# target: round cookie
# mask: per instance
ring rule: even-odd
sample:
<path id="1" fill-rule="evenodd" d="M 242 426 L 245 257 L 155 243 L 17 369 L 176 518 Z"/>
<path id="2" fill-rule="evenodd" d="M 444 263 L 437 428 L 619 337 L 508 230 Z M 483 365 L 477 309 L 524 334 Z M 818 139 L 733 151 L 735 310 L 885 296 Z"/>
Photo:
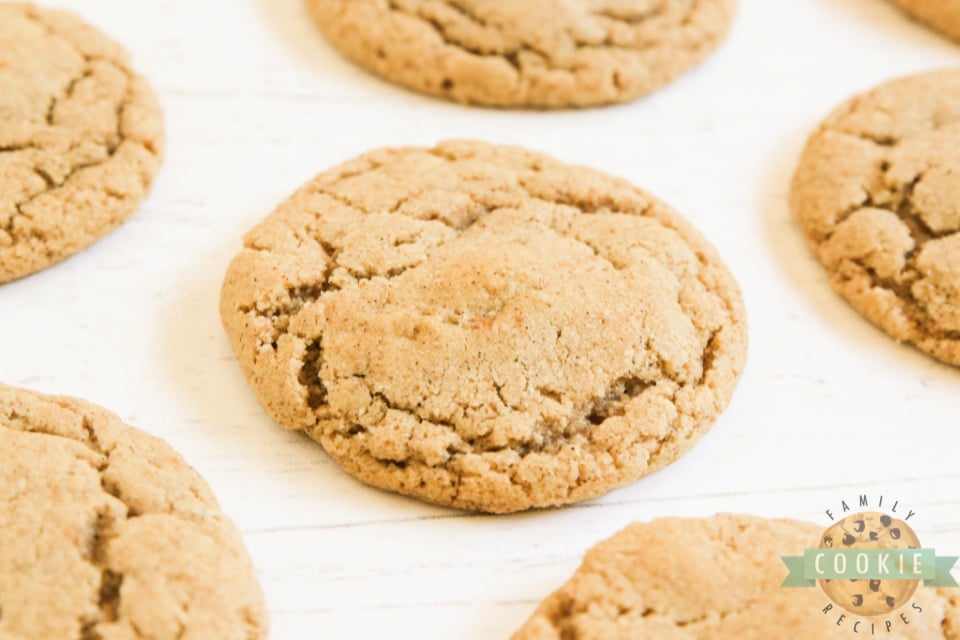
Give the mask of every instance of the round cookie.
<path id="1" fill-rule="evenodd" d="M 706 58 L 724 38 L 734 15 L 735 0 L 673 0 L 665 3 L 648 0 L 527 0 L 523 2 L 508 0 L 305 0 L 313 19 L 333 45 L 355 63 L 391 81 L 422 92 L 462 102 L 488 106 L 550 108 L 585 107 L 630 101 L 663 86 Z"/>
<path id="2" fill-rule="evenodd" d="M 898 5 L 915 17 L 956 40 L 960 40 L 960 0 L 894 0 Z"/>
<path id="3" fill-rule="evenodd" d="M 895 549 L 908 548 L 919 549 L 921 545 L 917 536 L 905 522 L 882 513 L 860 513 L 848 517 L 829 528 L 823 535 L 820 542 L 820 548 L 871 549 Z M 905 605 L 919 588 L 919 580 L 854 580 L 823 580 L 819 582 L 820 586 L 829 597 L 853 613 L 864 616 L 887 614 Z"/>
<path id="4" fill-rule="evenodd" d="M 611 638 L 656 638 L 684 640 L 739 640 L 745 638 L 790 638 L 794 640 L 849 640 L 855 620 L 861 620 L 859 633 L 869 635 L 871 621 L 889 640 L 929 640 L 935 638 L 960 639 L 960 599 L 954 590 L 921 589 L 914 600 L 924 611 L 908 610 L 909 626 L 898 622 L 887 632 L 884 617 L 855 619 L 848 613 L 841 624 L 839 607 L 824 615 L 826 599 L 820 589 L 785 589 L 780 586 L 788 574 L 780 556 L 797 556 L 816 542 L 822 530 L 816 525 L 787 520 L 769 520 L 751 516 L 721 515 L 704 519 L 666 519 L 632 525 L 588 551 L 579 569 L 566 584 L 546 598 L 522 628 L 513 636 L 513 640 L 605 640 Z"/>
<path id="5" fill-rule="evenodd" d="M 960 70 L 947 70 L 895 80 L 852 99 L 836 110 L 809 139 L 794 178 L 791 199 L 792 207 L 820 261 L 826 266 L 832 286 L 865 316 L 899 341 L 907 342 L 948 363 L 960 366 L 960 179 Z"/>
<path id="6" fill-rule="evenodd" d="M 0 284 L 33 273 L 82 250 L 132 216 L 146 194 L 160 163 L 162 143 L 162 115 L 153 93 L 145 81 L 131 70 L 124 49 L 68 12 L 42 9 L 22 3 L 0 3 Z"/>
<path id="7" fill-rule="evenodd" d="M 0 638 L 7 640 L 194 638 L 250 640 L 267 638 L 267 624 L 263 598 L 238 532 L 221 511 L 204 480 L 164 442 L 123 424 L 115 415 L 81 400 L 46 396 L 0 385 L 0 519 Z"/>
<path id="8" fill-rule="evenodd" d="M 377 150 L 315 177 L 248 234 L 225 279 L 221 301 L 222 321 L 244 370 L 264 406 L 285 427 L 307 432 L 350 473 L 374 486 L 465 509 L 504 512 L 571 503 L 600 495 L 677 460 L 706 432 L 729 401 L 745 360 L 747 336 L 740 290 L 712 247 L 670 208 L 627 182 L 524 150 L 472 142 L 449 142 L 432 149 L 413 148 Z"/>

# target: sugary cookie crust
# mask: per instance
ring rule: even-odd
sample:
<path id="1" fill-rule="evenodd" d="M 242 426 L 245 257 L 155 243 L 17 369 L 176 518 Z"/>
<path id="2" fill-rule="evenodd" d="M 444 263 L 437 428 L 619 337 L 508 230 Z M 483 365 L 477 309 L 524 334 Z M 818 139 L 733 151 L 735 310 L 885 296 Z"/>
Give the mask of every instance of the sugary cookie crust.
<path id="1" fill-rule="evenodd" d="M 837 621 L 843 611 L 835 607 L 836 616 L 821 613 L 829 602 L 819 589 L 781 589 L 787 572 L 780 556 L 802 555 L 804 548 L 815 547 L 822 528 L 816 525 L 786 520 L 769 520 L 748 516 L 722 515 L 704 519 L 669 519 L 634 524 L 588 551 L 579 569 L 565 585 L 544 600 L 527 623 L 513 636 L 513 640 L 601 640 L 654 637 L 658 640 L 741 640 L 745 638 L 790 638 L 794 640 L 847 640 L 853 636 L 853 618 L 849 613 L 839 625 Z M 898 624 L 888 633 L 882 623 L 887 617 L 863 618 L 860 634 L 868 633 L 870 621 L 875 620 L 884 637 L 893 640 L 958 640 L 960 636 L 960 601 L 954 590 L 919 589 L 914 601 L 924 610 L 920 613 L 909 607 L 904 610 L 910 625 Z"/>
<path id="2" fill-rule="evenodd" d="M 245 372 L 265 407 L 283 426 L 309 433 L 350 473 L 372 485 L 459 508 L 504 512 L 569 503 L 602 494 L 674 461 L 703 436 L 729 401 L 745 360 L 746 326 L 739 289 L 711 246 L 671 209 L 626 182 L 520 149 L 455 141 L 432 149 L 387 149 L 373 152 L 316 177 L 248 235 L 226 278 L 220 303 L 224 325 Z"/>
<path id="3" fill-rule="evenodd" d="M 130 217 L 146 194 L 159 165 L 162 148 L 162 115 L 153 93 L 145 81 L 130 69 L 124 49 L 68 12 L 39 9 L 29 4 L 0 3 L 0 284 L 42 269 L 83 249 Z"/>
<path id="4" fill-rule="evenodd" d="M 583 107 L 629 101 L 666 84 L 707 57 L 725 36 L 734 15 L 735 0 L 578 0 L 571 2 L 544 0 L 517 2 L 504 0 L 305 0 L 314 20 L 334 46 L 359 65 L 409 88 L 467 103 L 504 107 Z"/>
<path id="5" fill-rule="evenodd" d="M 960 366 L 960 145 L 960 70 L 945 70 L 896 80 L 852 99 L 835 111 L 809 140 L 793 182 L 791 205 L 819 259 L 827 268 L 833 287 L 864 315 L 899 341 L 909 342 L 945 362 Z"/>
<path id="6" fill-rule="evenodd" d="M 945 34 L 960 41 L 960 3 L 955 0 L 895 0 L 895 2 L 912 15 Z"/>
<path id="7" fill-rule="evenodd" d="M 256 640 L 267 637 L 267 625 L 263 599 L 238 532 L 224 516 L 204 480 L 165 443 L 123 423 L 112 413 L 80 400 L 45 396 L 0 385 L 0 506 L 0 638 L 7 640 L 135 640 L 153 638 L 215 638 L 227 640 Z"/>

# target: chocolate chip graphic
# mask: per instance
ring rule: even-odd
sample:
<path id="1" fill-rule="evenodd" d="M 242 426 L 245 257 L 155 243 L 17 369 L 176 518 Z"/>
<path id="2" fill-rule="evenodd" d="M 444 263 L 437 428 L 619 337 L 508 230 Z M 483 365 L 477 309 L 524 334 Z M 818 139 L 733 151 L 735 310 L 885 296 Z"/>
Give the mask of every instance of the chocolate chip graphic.
<path id="1" fill-rule="evenodd" d="M 889 527 L 892 521 L 891 517 L 887 515 L 882 515 L 880 519 L 881 522 L 884 527 Z"/>
<path id="2" fill-rule="evenodd" d="M 818 581 L 822 591 L 837 605 L 854 615 L 867 617 L 878 616 L 888 616 L 909 601 L 917 587 L 923 581 L 892 581 L 879 576 L 868 576 L 859 578 L 847 578 Z M 884 549 L 903 548 L 912 543 L 919 547 L 911 528 L 895 517 L 888 515 L 889 525 L 881 526 L 881 513 L 861 513 L 836 524 L 821 534 L 820 546 L 824 548 L 841 549 L 880 548 Z"/>

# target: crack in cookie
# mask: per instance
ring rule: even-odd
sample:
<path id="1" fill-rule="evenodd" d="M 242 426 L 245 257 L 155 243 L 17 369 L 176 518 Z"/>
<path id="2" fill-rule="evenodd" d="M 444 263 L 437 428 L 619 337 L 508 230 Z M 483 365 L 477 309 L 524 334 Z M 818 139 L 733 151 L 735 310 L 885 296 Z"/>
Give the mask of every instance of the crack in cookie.
<path id="1" fill-rule="evenodd" d="M 864 315 L 896 339 L 910 343 L 948 363 L 960 365 L 960 193 L 957 177 L 960 164 L 960 72 L 945 70 L 892 81 L 839 107 L 809 140 L 793 182 L 791 205 L 820 261 L 827 267 L 833 287 Z"/>
<path id="2" fill-rule="evenodd" d="M 464 508 L 504 512 L 560 504 L 599 495 L 668 464 L 691 448 L 728 403 L 746 355 L 746 326 L 738 288 L 712 248 L 671 209 L 625 182 L 519 149 L 456 141 L 433 149 L 380 150 L 323 174 L 299 190 L 245 238 L 245 248 L 230 265 L 220 302 L 224 325 L 247 376 L 265 407 L 283 426 L 310 434 L 351 473 L 373 485 Z"/>
<path id="3" fill-rule="evenodd" d="M 527 2 L 460 0 L 305 0 L 317 24 L 334 46 L 356 63 L 385 78 L 421 92 L 486 106 L 550 108 L 583 107 L 628 101 L 640 97 L 669 82 L 705 59 L 721 43 L 733 18 L 735 0 L 683 0 L 668 2 L 656 0 L 545 1 Z"/>

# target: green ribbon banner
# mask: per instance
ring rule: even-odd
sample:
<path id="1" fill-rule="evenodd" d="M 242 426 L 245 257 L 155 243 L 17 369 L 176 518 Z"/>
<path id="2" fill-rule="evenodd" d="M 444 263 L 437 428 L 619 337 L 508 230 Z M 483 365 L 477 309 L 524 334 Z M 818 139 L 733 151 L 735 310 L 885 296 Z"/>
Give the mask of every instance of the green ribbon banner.
<path id="1" fill-rule="evenodd" d="M 958 583 L 950 573 L 959 557 L 954 556 L 935 556 L 935 549 L 806 549 L 803 556 L 783 556 L 782 559 L 790 572 L 781 587 L 788 588 L 813 588 L 817 581 L 826 579 L 903 580 L 922 580 L 927 587 L 958 587 Z"/>

